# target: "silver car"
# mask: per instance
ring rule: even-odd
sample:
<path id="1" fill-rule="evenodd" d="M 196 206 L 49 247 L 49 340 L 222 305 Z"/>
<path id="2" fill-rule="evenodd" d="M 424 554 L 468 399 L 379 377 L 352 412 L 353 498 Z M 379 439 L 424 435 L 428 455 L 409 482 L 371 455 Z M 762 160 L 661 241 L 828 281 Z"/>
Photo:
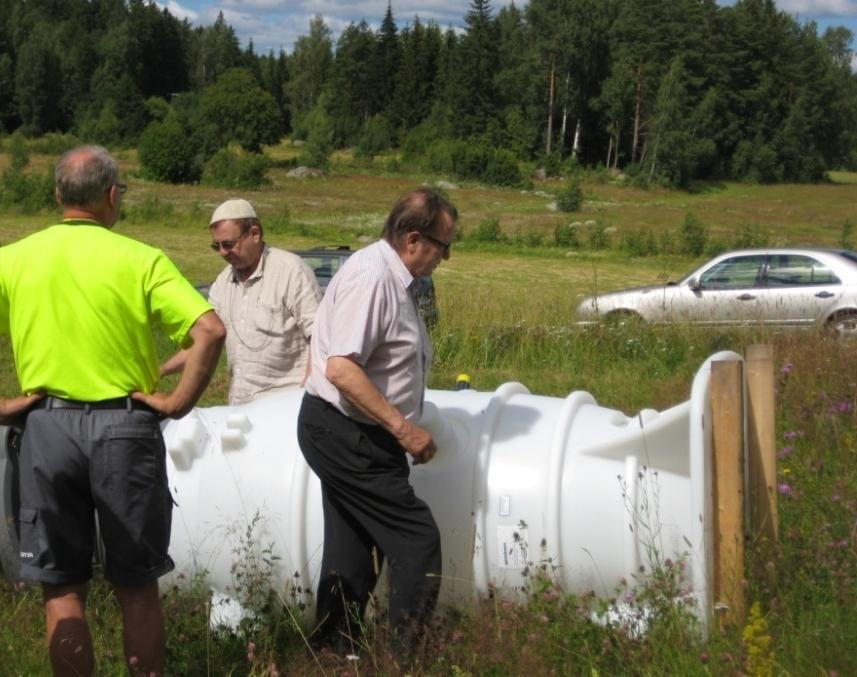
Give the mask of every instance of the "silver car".
<path id="1" fill-rule="evenodd" d="M 758 324 L 773 326 L 820 324 L 844 335 L 857 335 L 857 252 L 847 250 L 804 248 L 735 250 L 720 255 L 692 272 L 679 281 L 656 286 L 618 291 L 586 298 L 577 309 L 578 319 L 585 322 L 603 319 L 641 319 L 651 323 L 680 322 L 708 325 Z"/>

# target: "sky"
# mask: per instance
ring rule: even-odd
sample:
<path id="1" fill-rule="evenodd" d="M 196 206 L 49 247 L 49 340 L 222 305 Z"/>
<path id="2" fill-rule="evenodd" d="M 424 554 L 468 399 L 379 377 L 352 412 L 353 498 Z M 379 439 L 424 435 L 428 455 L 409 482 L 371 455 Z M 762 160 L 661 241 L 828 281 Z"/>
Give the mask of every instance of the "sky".
<path id="1" fill-rule="evenodd" d="M 291 53 L 295 39 L 308 33 L 309 21 L 314 15 L 322 15 L 333 34 L 334 41 L 349 23 L 364 20 L 374 28 L 378 27 L 386 11 L 388 0 L 155 0 L 159 6 L 167 7 L 173 15 L 197 25 L 211 25 L 220 11 L 236 32 L 243 48 L 252 39 L 257 53 L 284 50 Z M 780 10 L 791 13 L 801 21 L 816 21 L 821 31 L 829 26 L 843 25 L 857 35 L 857 0 L 780 0 L 776 3 Z M 470 4 L 469 0 L 392 0 L 392 11 L 399 30 L 412 21 L 417 14 L 424 23 L 432 19 L 443 28 L 461 26 Z M 506 0 L 493 0 L 491 4 L 495 11 L 510 2 Z M 733 5 L 735 0 L 717 0 L 722 5 Z M 526 0 L 518 0 L 517 4 L 520 8 L 526 4 Z"/>

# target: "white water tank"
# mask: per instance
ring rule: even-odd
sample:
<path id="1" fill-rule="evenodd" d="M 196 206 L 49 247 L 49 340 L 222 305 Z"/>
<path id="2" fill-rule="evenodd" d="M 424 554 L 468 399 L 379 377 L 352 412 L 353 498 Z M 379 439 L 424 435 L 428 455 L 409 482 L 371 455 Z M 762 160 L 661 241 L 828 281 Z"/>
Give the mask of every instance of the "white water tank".
<path id="1" fill-rule="evenodd" d="M 709 377 L 711 361 L 743 359 L 728 351 L 709 357 L 695 376 L 689 400 L 663 412 L 644 410 L 634 417 L 598 405 L 590 394 L 576 391 L 564 399 L 532 395 L 519 383 L 506 383 L 494 392 L 428 390 L 422 424 L 434 435 L 439 451 L 430 463 L 412 467 L 411 479 L 417 495 L 429 504 L 442 534 L 443 568 L 442 601 L 459 602 L 495 589 L 512 595 L 526 586 L 533 566 L 544 562 L 566 592 L 611 596 L 619 585 L 667 558 L 685 562 L 688 587 L 692 590 L 703 623 L 710 603 L 712 556 Z M 296 390 L 272 395 L 242 406 L 197 408 L 183 419 L 164 423 L 170 487 L 176 502 L 170 551 L 178 569 L 165 580 L 167 584 L 203 576 L 220 598 L 240 597 L 236 573 L 266 572 L 282 599 L 305 602 L 309 614 L 322 560 L 323 522 L 319 482 L 305 462 L 296 441 L 296 419 L 304 392 Z"/>

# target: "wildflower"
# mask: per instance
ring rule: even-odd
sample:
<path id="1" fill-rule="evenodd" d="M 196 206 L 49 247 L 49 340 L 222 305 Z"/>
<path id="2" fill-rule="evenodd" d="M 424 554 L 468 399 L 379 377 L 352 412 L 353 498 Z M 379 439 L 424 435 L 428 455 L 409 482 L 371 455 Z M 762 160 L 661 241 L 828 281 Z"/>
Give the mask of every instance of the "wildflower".
<path id="1" fill-rule="evenodd" d="M 701 663 L 706 664 L 708 663 L 710 659 L 709 655 L 707 651 L 702 651 L 699 656 L 699 659 Z"/>
<path id="2" fill-rule="evenodd" d="M 842 401 L 836 404 L 836 410 L 840 413 L 850 413 L 854 408 L 852 403 L 848 401 Z"/>
<path id="3" fill-rule="evenodd" d="M 779 483 L 777 489 L 779 494 L 785 496 L 789 496 L 793 495 L 793 489 L 791 485 L 787 483 Z"/>
<path id="4" fill-rule="evenodd" d="M 782 460 L 788 457 L 793 454 L 794 450 L 794 446 L 786 446 L 781 448 L 777 455 L 778 459 Z"/>
<path id="5" fill-rule="evenodd" d="M 782 377 L 786 377 L 790 374 L 794 367 L 793 363 L 787 360 L 783 365 L 781 371 Z"/>
<path id="6" fill-rule="evenodd" d="M 783 436 L 785 440 L 793 440 L 804 436 L 804 430 L 798 430 L 796 431 L 789 431 L 785 432 Z"/>
<path id="7" fill-rule="evenodd" d="M 747 654 L 745 672 L 756 677 L 770 677 L 773 673 L 773 668 L 775 659 L 773 649 L 773 640 L 768 631 L 767 622 L 762 613 L 759 602 L 754 602 L 751 607 L 747 624 L 743 630 L 742 635 Z"/>
<path id="8" fill-rule="evenodd" d="M 131 656 L 128 660 L 129 665 L 133 667 L 138 665 L 139 663 L 139 658 L 136 656 Z"/>

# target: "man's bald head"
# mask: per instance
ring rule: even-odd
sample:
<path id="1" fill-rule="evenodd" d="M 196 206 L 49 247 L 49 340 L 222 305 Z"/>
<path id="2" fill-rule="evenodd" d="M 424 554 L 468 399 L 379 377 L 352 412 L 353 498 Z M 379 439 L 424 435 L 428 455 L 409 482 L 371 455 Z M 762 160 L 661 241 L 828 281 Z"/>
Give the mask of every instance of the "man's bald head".
<path id="1" fill-rule="evenodd" d="M 105 195 L 110 188 L 118 183 L 119 177 L 118 166 L 107 150 L 99 146 L 82 146 L 66 152 L 58 160 L 55 169 L 55 184 L 57 199 L 62 207 L 93 207 L 105 199 Z"/>

